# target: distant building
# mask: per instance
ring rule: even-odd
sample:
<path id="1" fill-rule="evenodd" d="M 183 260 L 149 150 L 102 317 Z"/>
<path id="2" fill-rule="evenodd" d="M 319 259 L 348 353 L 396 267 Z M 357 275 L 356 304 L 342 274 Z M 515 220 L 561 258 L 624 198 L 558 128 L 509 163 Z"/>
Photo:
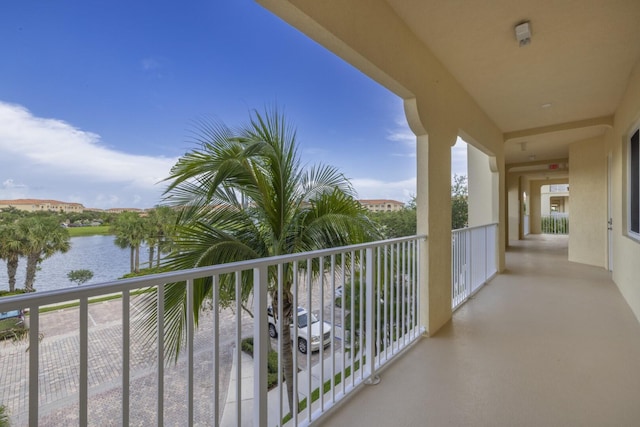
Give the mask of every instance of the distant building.
<path id="1" fill-rule="evenodd" d="M 74 203 L 51 200 L 29 199 L 17 199 L 15 200 L 0 200 L 0 209 L 13 207 L 22 211 L 32 212 L 45 211 L 71 213 L 82 213 L 85 209 L 83 205 L 79 203 Z"/>
<path id="2" fill-rule="evenodd" d="M 364 200 L 359 200 L 361 205 L 370 211 L 375 212 L 390 212 L 402 210 L 406 204 L 395 200 L 379 199 Z"/>

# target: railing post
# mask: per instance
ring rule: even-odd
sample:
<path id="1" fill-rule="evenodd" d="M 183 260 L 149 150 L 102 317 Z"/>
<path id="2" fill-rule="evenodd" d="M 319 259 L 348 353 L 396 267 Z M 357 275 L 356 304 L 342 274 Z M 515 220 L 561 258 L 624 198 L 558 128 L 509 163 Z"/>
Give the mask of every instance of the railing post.
<path id="1" fill-rule="evenodd" d="M 376 375 L 375 368 L 375 343 L 374 339 L 375 335 L 374 330 L 375 321 L 374 316 L 374 305 L 375 301 L 374 286 L 375 258 L 373 252 L 373 248 L 366 248 L 366 255 L 366 304 L 365 316 L 366 320 L 366 342 L 365 346 L 366 364 L 365 372 L 367 373 L 367 377 L 366 384 L 374 385 L 380 383 L 380 378 Z"/>
<path id="2" fill-rule="evenodd" d="M 29 390 L 29 427 L 38 426 L 39 410 L 39 323 L 39 307 L 36 303 L 29 307 Z"/>
<path id="3" fill-rule="evenodd" d="M 122 425 L 125 426 L 130 424 L 130 312 L 131 308 L 130 301 L 130 290 L 126 290 L 122 292 L 122 343 L 123 347 L 122 366 Z"/>
<path id="4" fill-rule="evenodd" d="M 84 426 L 88 425 L 88 345 L 88 297 L 81 297 L 79 301 L 80 302 L 79 313 L 79 425 Z"/>
<path id="5" fill-rule="evenodd" d="M 157 352 L 158 363 L 157 380 L 157 406 L 156 410 L 157 414 L 157 425 L 161 426 L 164 425 L 164 375 L 165 353 L 164 330 L 164 299 L 165 285 L 161 285 L 157 287 L 157 332 L 158 345 Z"/>
<path id="6" fill-rule="evenodd" d="M 254 324 L 254 369 L 253 412 L 253 425 L 257 427 L 267 425 L 267 366 L 268 348 L 269 344 L 267 335 L 268 329 L 266 309 L 268 303 L 267 298 L 268 274 L 268 270 L 266 266 L 261 266 L 253 269 L 254 277 L 254 311 L 255 315 Z"/>
<path id="7" fill-rule="evenodd" d="M 186 283 L 187 309 L 187 320 L 186 324 L 187 340 L 186 344 L 187 350 L 187 421 L 189 425 L 193 425 L 193 418 L 194 412 L 193 408 L 194 402 L 194 385 L 193 380 L 194 358 L 194 308 L 194 279 L 189 279 Z"/>
<path id="8" fill-rule="evenodd" d="M 472 235 L 472 231 L 468 229 L 464 231 L 465 240 L 465 248 L 464 246 L 465 254 L 464 264 L 465 272 L 465 291 L 464 300 L 467 300 L 473 291 L 474 285 L 472 249 L 473 242 Z"/>

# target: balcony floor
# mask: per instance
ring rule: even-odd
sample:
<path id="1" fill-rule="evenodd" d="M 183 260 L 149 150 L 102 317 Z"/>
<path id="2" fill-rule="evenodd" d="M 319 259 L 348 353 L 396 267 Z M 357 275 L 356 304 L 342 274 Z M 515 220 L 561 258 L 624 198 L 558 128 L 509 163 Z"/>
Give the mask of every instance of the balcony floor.
<path id="1" fill-rule="evenodd" d="M 380 385 L 366 387 L 338 408 L 323 425 L 372 426 L 376 425 L 411 426 L 640 426 L 640 325 L 605 269 L 567 262 L 567 237 L 536 236 L 511 247 L 507 254 L 507 271 L 494 279 L 454 314 L 453 319 L 432 338 L 423 339 L 398 360 L 381 373 Z"/>

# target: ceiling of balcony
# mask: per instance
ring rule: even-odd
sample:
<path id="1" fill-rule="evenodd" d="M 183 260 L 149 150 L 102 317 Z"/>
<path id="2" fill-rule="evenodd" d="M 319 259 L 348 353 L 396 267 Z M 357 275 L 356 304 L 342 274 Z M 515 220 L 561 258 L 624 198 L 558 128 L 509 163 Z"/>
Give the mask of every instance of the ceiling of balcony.
<path id="1" fill-rule="evenodd" d="M 568 157 L 568 144 L 602 134 L 610 122 L 625 90 L 630 72 L 640 57 L 640 0 L 495 0 L 491 2 L 476 2 L 465 0 L 388 0 L 389 4 L 502 130 L 507 138 L 506 155 L 507 163 L 522 163 L 535 156 L 536 160 Z M 515 38 L 514 25 L 529 20 L 532 32 L 531 43 L 521 48 Z"/>

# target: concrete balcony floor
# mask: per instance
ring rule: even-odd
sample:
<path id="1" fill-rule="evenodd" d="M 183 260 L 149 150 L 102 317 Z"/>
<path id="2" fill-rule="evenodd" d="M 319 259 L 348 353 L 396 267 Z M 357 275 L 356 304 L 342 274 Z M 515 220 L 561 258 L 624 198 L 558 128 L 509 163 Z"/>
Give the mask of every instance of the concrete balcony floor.
<path id="1" fill-rule="evenodd" d="M 567 237 L 536 236 L 512 246 L 507 253 L 507 272 L 495 278 L 454 314 L 453 319 L 433 337 L 421 340 L 398 360 L 382 372 L 380 385 L 366 387 L 338 408 L 322 425 L 351 426 L 614 426 L 640 426 L 640 325 L 605 269 L 567 262 Z"/>

